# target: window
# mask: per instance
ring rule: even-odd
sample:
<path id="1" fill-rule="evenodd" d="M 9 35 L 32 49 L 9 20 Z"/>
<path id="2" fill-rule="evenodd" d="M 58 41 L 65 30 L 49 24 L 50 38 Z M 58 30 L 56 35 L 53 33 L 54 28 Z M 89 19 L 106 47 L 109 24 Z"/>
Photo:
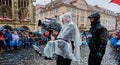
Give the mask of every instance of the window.
<path id="1" fill-rule="evenodd" d="M 7 0 L 10 2 L 8 2 L 10 7 L 12 7 L 12 1 L 11 0 Z"/>
<path id="2" fill-rule="evenodd" d="M 48 16 L 48 12 L 47 13 L 46 11 L 45 16 Z"/>
<path id="3" fill-rule="evenodd" d="M 76 11 L 77 9 L 77 14 L 79 14 L 79 10 L 77 8 Z"/>
<path id="4" fill-rule="evenodd" d="M 23 5 L 24 3 L 24 7 L 26 7 L 26 1 L 24 1 Z"/>
<path id="5" fill-rule="evenodd" d="M 81 15 L 84 15 L 85 13 L 82 9 L 81 11 Z"/>
<path id="6" fill-rule="evenodd" d="M 7 12 L 6 9 L 2 9 L 2 16 L 5 17 L 7 16 Z"/>
<path id="7" fill-rule="evenodd" d="M 51 9 L 50 14 L 53 14 L 53 10 L 52 11 Z"/>
<path id="8" fill-rule="evenodd" d="M 29 2 L 27 2 L 27 6 L 29 6 Z"/>
<path id="9" fill-rule="evenodd" d="M 91 22 L 90 21 L 87 17 L 87 22 Z"/>
<path id="10" fill-rule="evenodd" d="M 105 18 L 105 15 L 103 13 L 103 18 Z"/>
<path id="11" fill-rule="evenodd" d="M 75 23 L 76 18 L 77 17 L 73 15 L 72 18 Z"/>
<path id="12" fill-rule="evenodd" d="M 0 14 L 1 16 L 6 17 L 12 17 L 11 9 L 7 7 L 3 6 L 2 6 L 0 10 L 1 13 Z"/>
<path id="13" fill-rule="evenodd" d="M 40 16 L 41 19 L 43 17 L 43 13 L 41 13 Z"/>
<path id="14" fill-rule="evenodd" d="M 39 19 L 39 15 L 37 13 L 36 18 Z"/>
<path id="15" fill-rule="evenodd" d="M 84 16 L 81 16 L 81 22 L 84 22 Z"/>
<path id="16" fill-rule="evenodd" d="M 22 5 L 21 3 L 21 7 L 23 7 L 23 1 L 21 1 Z"/>
<path id="17" fill-rule="evenodd" d="M 87 7 L 85 4 L 78 3 L 78 7 L 80 8 L 84 8 L 83 9 Z"/>
<path id="18" fill-rule="evenodd" d="M 91 15 L 90 14 L 90 12 L 87 12 L 87 16 Z"/>
<path id="19" fill-rule="evenodd" d="M 60 12 L 60 8 L 56 8 L 56 13 L 59 13 Z"/>
<path id="20" fill-rule="evenodd" d="M 8 0 L 6 0 L 6 5 L 8 5 Z"/>
<path id="21" fill-rule="evenodd" d="M 22 7 L 20 5 L 20 0 L 18 2 L 18 8 Z"/>
<path id="22" fill-rule="evenodd" d="M 91 13 L 89 12 L 87 12 L 87 16 L 91 15 Z M 90 19 L 87 18 L 87 22 L 90 22 Z"/>
<path id="23" fill-rule="evenodd" d="M 4 1 L 5 0 L 2 0 L 2 4 L 5 4 Z"/>
<path id="24" fill-rule="evenodd" d="M 68 12 L 71 12 L 71 8 L 69 7 L 68 6 L 66 11 Z"/>
<path id="25" fill-rule="evenodd" d="M 52 16 L 54 14 L 54 10 L 51 10 L 50 13 Z"/>
<path id="26" fill-rule="evenodd" d="M 75 13 L 76 13 L 76 8 L 72 8 L 72 12 Z"/>
<path id="27" fill-rule="evenodd" d="M 1 0 L 0 1 L 0 7 L 2 3 Z"/>
<path id="28" fill-rule="evenodd" d="M 60 18 L 59 17 L 61 16 L 57 16 L 57 22 L 60 22 Z"/>

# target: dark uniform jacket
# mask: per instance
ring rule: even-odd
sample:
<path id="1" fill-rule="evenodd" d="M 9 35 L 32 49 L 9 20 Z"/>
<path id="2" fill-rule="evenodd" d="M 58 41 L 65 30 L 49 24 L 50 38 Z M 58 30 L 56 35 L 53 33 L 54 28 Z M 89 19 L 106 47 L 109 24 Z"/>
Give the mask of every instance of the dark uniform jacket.
<path id="1" fill-rule="evenodd" d="M 92 35 L 91 39 L 90 37 L 89 45 L 90 51 L 99 52 L 105 52 L 106 44 L 107 46 L 108 36 L 108 32 L 106 28 L 102 25 L 100 23 L 99 18 L 100 20 L 100 15 L 98 13 L 94 13 L 96 14 L 90 15 L 94 17 L 94 22 L 91 23 L 91 27 L 89 31 Z"/>

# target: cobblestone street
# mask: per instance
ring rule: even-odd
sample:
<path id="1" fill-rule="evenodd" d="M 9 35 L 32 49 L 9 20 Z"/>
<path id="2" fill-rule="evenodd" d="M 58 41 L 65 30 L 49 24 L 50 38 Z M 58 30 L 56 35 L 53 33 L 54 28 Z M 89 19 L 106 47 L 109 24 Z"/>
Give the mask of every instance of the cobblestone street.
<path id="1" fill-rule="evenodd" d="M 110 44 L 108 44 L 106 50 L 106 52 L 103 58 L 102 63 L 101 65 L 118 65 L 117 59 L 116 61 L 115 58 L 115 53 L 110 46 Z M 88 46 L 83 46 L 81 49 L 81 54 L 82 60 L 81 61 L 81 65 L 89 65 L 87 64 L 88 58 L 89 50 Z"/>
<path id="2" fill-rule="evenodd" d="M 25 49 L 18 50 L 16 51 L 8 52 L 4 52 L 1 54 L 0 55 L 0 65 L 56 65 L 55 62 L 55 60 L 47 60 L 47 61 L 43 59 L 44 58 L 35 53 L 36 52 L 32 49 L 34 48 L 27 48 Z M 112 50 L 109 44 L 108 43 L 105 55 L 102 62 L 102 65 L 116 65 L 119 63 L 115 60 L 114 56 L 115 54 L 113 50 L 112 52 Z M 81 59 L 82 57 L 81 64 L 82 65 L 87 65 L 88 56 L 89 50 L 88 46 L 82 46 L 81 49 L 81 57 L 82 55 Z M 43 45 L 39 48 L 43 49 L 44 47 L 44 45 Z"/>
<path id="3" fill-rule="evenodd" d="M 63 65 L 88 65 L 88 63 L 94 65 L 120 65 L 120 0 L 0 0 L 0 65 L 54 65 L 58 64 Z M 90 54 L 90 60 L 89 57 L 89 52 Z M 53 57 L 51 58 L 46 58 L 48 57 Z M 57 61 L 59 63 L 56 63 L 56 59 Z M 89 49 L 90 46 L 90 51 Z M 89 63 L 88 61 L 89 58 Z"/>

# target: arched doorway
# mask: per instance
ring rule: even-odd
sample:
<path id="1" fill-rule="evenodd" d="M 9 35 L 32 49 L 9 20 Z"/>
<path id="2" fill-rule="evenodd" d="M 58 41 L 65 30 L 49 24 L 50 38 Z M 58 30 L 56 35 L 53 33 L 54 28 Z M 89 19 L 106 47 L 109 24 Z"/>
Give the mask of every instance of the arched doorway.
<path id="1" fill-rule="evenodd" d="M 12 18 L 12 13 L 11 8 L 10 8 L 7 6 L 1 6 L 0 9 L 0 16 L 5 17 L 5 18 L 8 17 Z"/>

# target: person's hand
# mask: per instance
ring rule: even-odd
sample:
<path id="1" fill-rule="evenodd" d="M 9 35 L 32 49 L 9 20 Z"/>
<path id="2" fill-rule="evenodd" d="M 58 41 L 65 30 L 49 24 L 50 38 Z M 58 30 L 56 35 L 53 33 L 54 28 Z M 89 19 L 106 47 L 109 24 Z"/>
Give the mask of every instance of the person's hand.
<path id="1" fill-rule="evenodd" d="M 3 38 L 0 38 L 0 40 L 3 40 Z"/>
<path id="2" fill-rule="evenodd" d="M 55 39 L 55 37 L 53 36 L 51 36 L 51 40 L 54 41 Z"/>
<path id="3" fill-rule="evenodd" d="M 57 33 L 59 32 L 55 31 L 51 34 L 55 37 L 59 34 Z"/>
<path id="4" fill-rule="evenodd" d="M 102 57 L 102 53 L 101 52 L 97 52 L 96 57 L 97 55 L 97 59 L 98 58 Z"/>
<path id="5" fill-rule="evenodd" d="M 59 33 L 56 31 L 54 31 L 53 34 L 57 35 Z"/>

